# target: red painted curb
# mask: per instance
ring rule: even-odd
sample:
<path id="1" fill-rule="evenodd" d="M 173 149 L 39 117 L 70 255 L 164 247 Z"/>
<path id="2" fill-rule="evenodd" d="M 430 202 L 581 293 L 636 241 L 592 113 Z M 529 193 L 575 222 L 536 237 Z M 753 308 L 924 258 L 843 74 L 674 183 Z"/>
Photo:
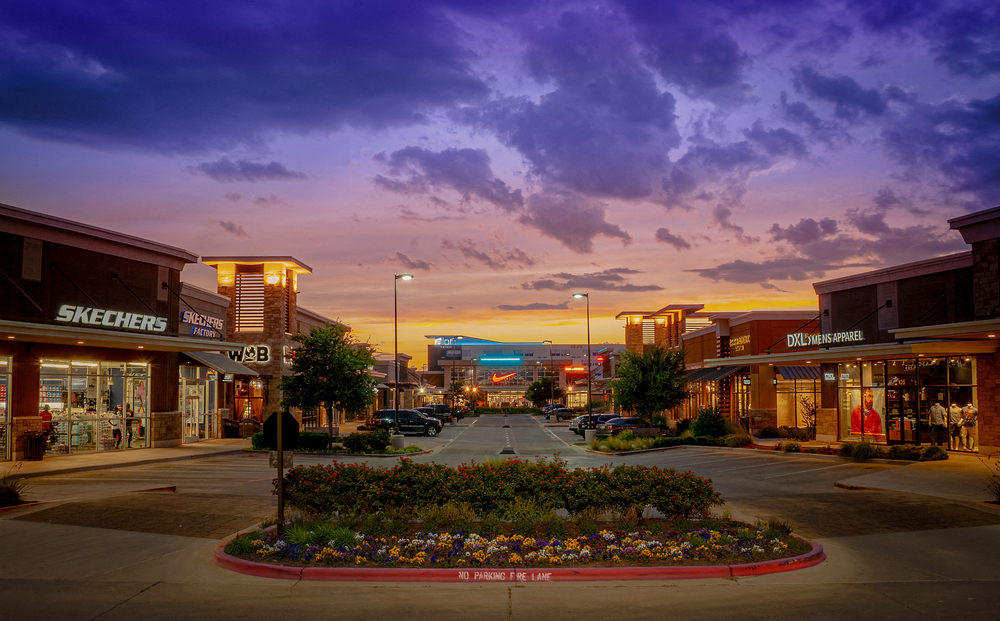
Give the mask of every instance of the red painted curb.
<path id="1" fill-rule="evenodd" d="M 811 551 L 801 556 L 749 564 L 711 566 L 588 568 L 505 568 L 501 569 L 473 568 L 424 569 L 418 568 L 290 567 L 258 563 L 237 558 L 225 553 L 225 547 L 235 536 L 223 540 L 215 549 L 213 561 L 219 567 L 247 575 L 270 578 L 318 581 L 435 582 L 509 582 L 513 583 L 575 581 L 640 580 L 664 580 L 742 577 L 786 572 L 811 567 L 822 563 L 826 558 L 822 545 L 805 539 L 812 545 Z"/>
<path id="2" fill-rule="evenodd" d="M 44 504 L 51 501 L 36 501 L 34 502 L 28 502 L 16 505 L 9 506 L 0 508 L 0 515 L 8 512 L 15 511 L 36 506 Z"/>

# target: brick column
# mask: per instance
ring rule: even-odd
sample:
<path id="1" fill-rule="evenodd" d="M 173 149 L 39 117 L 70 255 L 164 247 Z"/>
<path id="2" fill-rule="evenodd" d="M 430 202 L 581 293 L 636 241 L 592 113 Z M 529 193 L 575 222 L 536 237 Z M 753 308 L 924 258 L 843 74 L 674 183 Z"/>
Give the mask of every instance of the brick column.
<path id="1" fill-rule="evenodd" d="M 973 284 L 975 303 L 975 315 L 977 319 L 992 318 L 1000 314 L 1000 270 L 998 270 L 998 239 L 991 239 L 972 244 L 972 250 L 974 263 Z"/>
<path id="2" fill-rule="evenodd" d="M 979 444 L 979 451 L 981 455 L 1000 455 L 1000 355 L 977 355 L 978 428 Z"/>

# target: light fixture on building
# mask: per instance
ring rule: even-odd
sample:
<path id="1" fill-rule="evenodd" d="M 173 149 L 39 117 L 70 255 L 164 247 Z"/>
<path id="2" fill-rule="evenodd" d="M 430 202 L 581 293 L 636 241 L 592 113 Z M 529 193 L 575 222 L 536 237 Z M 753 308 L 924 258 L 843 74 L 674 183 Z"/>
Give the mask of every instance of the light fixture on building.
<path id="1" fill-rule="evenodd" d="M 273 285 L 278 284 L 281 278 L 280 274 L 272 273 L 267 274 L 265 279 L 268 285 Z"/>

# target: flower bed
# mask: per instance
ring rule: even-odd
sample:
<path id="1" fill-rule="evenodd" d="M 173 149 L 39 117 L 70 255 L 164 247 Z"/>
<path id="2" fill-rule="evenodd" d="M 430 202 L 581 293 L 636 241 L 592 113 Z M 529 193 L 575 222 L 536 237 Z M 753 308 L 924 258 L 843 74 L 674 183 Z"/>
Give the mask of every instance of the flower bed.
<path id="1" fill-rule="evenodd" d="M 347 540 L 342 530 L 327 542 L 304 538 L 301 525 L 295 537 L 278 538 L 275 532 L 253 532 L 238 536 L 225 548 L 228 554 L 249 560 L 285 566 L 487 568 L 530 568 L 594 566 L 648 566 L 738 564 L 790 557 L 808 551 L 812 545 L 786 533 L 729 520 L 706 520 L 702 522 L 680 521 L 676 523 L 651 521 L 629 532 L 608 526 L 586 535 L 573 525 L 572 532 L 563 537 L 530 536 L 508 532 L 491 535 L 456 532 L 428 532 L 417 530 L 399 535 L 365 535 L 354 531 Z M 323 525 L 316 525 L 313 530 L 322 537 Z"/>

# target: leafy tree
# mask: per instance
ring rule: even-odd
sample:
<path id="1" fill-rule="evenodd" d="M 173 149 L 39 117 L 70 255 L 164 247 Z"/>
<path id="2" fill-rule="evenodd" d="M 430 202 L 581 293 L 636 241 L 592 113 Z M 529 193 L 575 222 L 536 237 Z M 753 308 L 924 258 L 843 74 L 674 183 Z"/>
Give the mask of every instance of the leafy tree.
<path id="1" fill-rule="evenodd" d="M 450 384 L 449 389 L 451 404 L 451 406 L 453 409 L 456 405 L 458 396 L 462 393 L 464 386 L 464 382 L 458 379 L 453 379 Z"/>
<path id="2" fill-rule="evenodd" d="M 561 387 L 556 386 L 552 378 L 544 377 L 529 385 L 525 397 L 537 407 L 542 406 L 546 401 L 560 399 L 564 396 L 564 391 Z"/>
<path id="3" fill-rule="evenodd" d="M 335 408 L 347 412 L 362 412 L 374 402 L 376 381 L 368 372 L 375 362 L 373 353 L 368 346 L 357 341 L 344 325 L 335 324 L 311 328 L 308 335 L 300 333 L 291 338 L 301 345 L 296 348 L 292 364 L 292 375 L 281 378 L 281 389 L 283 393 L 282 407 L 315 408 L 322 405 L 328 413 L 329 434 L 333 436 L 333 413 Z"/>
<path id="4" fill-rule="evenodd" d="M 692 433 L 696 436 L 704 436 L 721 437 L 730 434 L 730 424 L 727 418 L 723 415 L 718 407 L 706 407 L 700 409 L 698 416 L 691 424 Z"/>
<path id="5" fill-rule="evenodd" d="M 614 389 L 614 398 L 616 405 L 628 411 L 634 411 L 636 416 L 651 422 L 653 415 L 680 405 L 688 395 L 685 385 L 684 351 L 669 351 L 659 346 L 647 348 L 642 354 L 629 351 L 622 352 L 622 361 L 616 366 L 616 379 L 611 382 Z"/>

